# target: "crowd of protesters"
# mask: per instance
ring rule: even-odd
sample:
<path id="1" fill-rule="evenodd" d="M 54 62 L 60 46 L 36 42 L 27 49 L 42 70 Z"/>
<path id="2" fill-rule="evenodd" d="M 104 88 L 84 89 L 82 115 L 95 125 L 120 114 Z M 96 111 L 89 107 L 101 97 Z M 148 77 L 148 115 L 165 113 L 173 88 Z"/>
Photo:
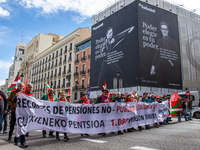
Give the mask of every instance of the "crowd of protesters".
<path id="1" fill-rule="evenodd" d="M 16 116 L 15 112 L 18 94 L 21 93 L 25 94 L 29 96 L 33 96 L 33 86 L 31 83 L 27 83 L 25 89 L 22 88 L 24 87 L 23 83 L 18 83 L 17 88 L 17 90 L 11 92 L 11 93 L 8 98 L 6 96 L 4 92 L 0 90 L 0 134 L 3 128 L 3 132 L 2 133 L 6 134 L 7 132 L 7 117 L 9 112 L 11 114 L 10 125 L 9 123 L 10 128 L 8 136 L 8 141 L 11 141 L 16 121 Z M 102 94 L 94 101 L 95 100 L 89 100 L 86 93 L 83 93 L 81 98 L 75 103 L 82 104 L 91 104 L 108 103 L 112 102 L 119 103 L 125 103 L 134 102 L 139 103 L 137 102 L 152 103 L 156 102 L 160 103 L 164 101 L 169 101 L 169 100 L 166 95 L 160 96 L 156 96 L 152 93 L 148 96 L 148 92 L 144 92 L 142 97 L 138 99 L 138 96 L 134 96 L 130 94 L 126 96 L 125 96 L 119 92 L 118 91 L 116 94 L 110 93 L 109 94 L 107 88 L 102 90 Z M 60 92 L 59 97 L 60 98 L 56 98 L 53 89 L 49 89 L 48 93 L 44 94 L 43 95 L 41 99 L 44 100 L 53 102 L 58 101 L 62 101 L 71 103 L 70 96 L 71 95 L 66 95 L 66 93 L 64 92 Z M 189 100 L 185 99 L 182 100 L 182 112 L 178 118 L 178 121 L 181 121 L 182 114 L 184 116 L 186 121 L 191 120 L 192 114 L 192 98 L 191 96 Z M 18 145 L 19 140 L 21 144 L 20 147 L 24 148 L 28 147 L 28 146 L 25 141 L 25 136 L 29 136 L 28 132 L 26 135 L 20 135 L 19 137 L 15 136 L 14 141 L 15 145 Z M 169 116 L 164 122 L 156 123 L 152 125 L 157 128 L 161 125 L 165 125 L 169 123 Z M 58 140 L 60 140 L 59 136 L 59 132 L 56 132 L 56 137 L 53 133 L 53 131 L 49 131 L 49 137 L 54 137 Z M 123 134 L 123 132 L 133 132 L 133 130 L 137 130 L 134 128 L 130 128 L 122 131 L 118 131 L 118 134 Z M 188 119 L 186 117 L 186 102 L 187 104 L 187 108 L 190 113 Z M 43 130 L 42 132 L 43 138 L 46 138 L 47 131 Z M 67 133 L 64 133 L 64 140 L 67 141 L 69 140 Z M 149 125 L 145 125 L 146 130 L 151 128 L 151 126 Z M 139 126 L 138 125 L 138 130 L 140 131 L 144 129 L 143 127 Z M 82 137 L 85 136 L 89 137 L 91 135 L 87 134 L 81 134 Z M 99 135 L 107 136 L 106 135 L 106 133 L 99 133 Z M 2 126 L 2 124 L 4 124 L 4 128 Z M 116 134 L 113 131 L 112 134 Z"/>

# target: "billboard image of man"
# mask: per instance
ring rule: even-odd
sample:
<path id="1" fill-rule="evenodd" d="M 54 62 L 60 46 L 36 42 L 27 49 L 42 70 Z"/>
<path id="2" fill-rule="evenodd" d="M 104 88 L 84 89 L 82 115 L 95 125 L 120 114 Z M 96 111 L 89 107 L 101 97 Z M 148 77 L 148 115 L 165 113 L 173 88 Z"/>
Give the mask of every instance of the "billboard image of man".
<path id="1" fill-rule="evenodd" d="M 162 85 L 166 86 L 171 85 L 179 86 L 179 80 L 181 79 L 175 80 L 177 79 L 172 77 L 179 77 L 180 69 L 179 70 L 180 64 L 179 51 L 179 47 L 176 41 L 172 39 L 169 35 L 169 26 L 166 22 L 162 21 L 161 23 L 160 21 L 160 30 L 162 34 L 162 37 L 157 40 L 157 42 L 156 42 L 159 48 L 156 50 L 153 58 L 152 65 L 150 71 L 150 75 L 155 76 L 155 80 L 159 82 L 157 84 L 162 87 Z"/>

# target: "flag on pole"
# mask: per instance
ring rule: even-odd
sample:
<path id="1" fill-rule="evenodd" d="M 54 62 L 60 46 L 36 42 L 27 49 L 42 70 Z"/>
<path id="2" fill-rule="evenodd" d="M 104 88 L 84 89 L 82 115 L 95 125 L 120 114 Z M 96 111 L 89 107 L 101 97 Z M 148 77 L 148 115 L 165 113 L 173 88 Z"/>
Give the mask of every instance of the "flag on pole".
<path id="1" fill-rule="evenodd" d="M 26 89 L 27 79 L 28 79 L 27 77 L 24 85 L 24 91 Z"/>
<path id="2" fill-rule="evenodd" d="M 45 77 L 45 82 L 47 89 L 48 91 L 50 87 L 46 80 L 46 79 Z"/>
<path id="3" fill-rule="evenodd" d="M 11 92 L 17 89 L 17 87 L 18 83 L 22 82 L 20 80 L 19 73 L 18 73 L 14 81 L 11 85 L 7 90 L 8 91 L 7 94 L 9 96 Z"/>
<path id="4" fill-rule="evenodd" d="M 90 97 L 91 87 L 89 87 L 89 89 L 87 91 L 87 96 L 90 102 Z"/>
<path id="5" fill-rule="evenodd" d="M 105 79 L 103 86 L 103 90 L 108 90 L 107 87 L 106 81 Z"/>
<path id="6" fill-rule="evenodd" d="M 132 97 L 133 100 L 135 96 L 139 99 L 140 99 L 140 97 L 134 89 Z"/>
<path id="7" fill-rule="evenodd" d="M 175 92 L 171 97 L 170 99 L 171 105 L 171 110 L 170 108 L 171 116 L 171 117 L 178 116 L 182 113 L 182 102 L 179 95 Z"/>

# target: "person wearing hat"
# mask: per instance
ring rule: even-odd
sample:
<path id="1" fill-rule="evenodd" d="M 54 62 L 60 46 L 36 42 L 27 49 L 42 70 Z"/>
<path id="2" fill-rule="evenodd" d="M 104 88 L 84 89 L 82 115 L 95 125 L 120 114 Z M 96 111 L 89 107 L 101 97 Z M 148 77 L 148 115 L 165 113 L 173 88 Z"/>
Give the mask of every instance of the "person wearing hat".
<path id="1" fill-rule="evenodd" d="M 109 102 L 113 102 L 113 93 L 109 93 Z"/>
<path id="2" fill-rule="evenodd" d="M 87 97 L 87 94 L 85 93 L 83 93 L 81 98 L 80 99 L 77 103 L 82 104 L 89 104 L 90 102 Z M 89 137 L 91 136 L 88 134 L 81 134 L 82 137 L 85 135 Z"/>
<path id="3" fill-rule="evenodd" d="M 187 99 L 185 97 L 184 100 L 182 102 L 182 113 L 179 115 L 178 120 L 180 123 L 181 121 L 182 115 L 184 115 L 185 119 L 185 121 L 188 121 L 186 117 L 186 105 Z"/>
<path id="4" fill-rule="evenodd" d="M 71 99 L 70 101 L 71 96 L 69 95 L 66 96 L 66 101 L 70 103 L 71 103 Z"/>
<path id="5" fill-rule="evenodd" d="M 154 94 L 150 94 L 150 97 L 148 101 L 150 102 L 148 103 L 152 103 L 155 102 Z"/>
<path id="6" fill-rule="evenodd" d="M 58 101 L 59 102 L 67 102 L 66 98 L 65 100 L 66 93 L 64 92 L 60 92 L 60 97 Z M 67 135 L 67 133 L 64 133 L 64 140 L 66 141 L 70 140 L 69 139 Z M 56 132 L 56 139 L 59 140 L 60 140 L 59 136 L 59 132 Z"/>
<path id="7" fill-rule="evenodd" d="M 103 88 L 102 91 L 102 95 L 97 98 L 96 103 L 96 104 L 103 103 L 109 103 L 108 96 L 107 98 L 108 89 L 107 88 Z M 106 133 L 99 133 L 98 135 L 106 136 Z"/>

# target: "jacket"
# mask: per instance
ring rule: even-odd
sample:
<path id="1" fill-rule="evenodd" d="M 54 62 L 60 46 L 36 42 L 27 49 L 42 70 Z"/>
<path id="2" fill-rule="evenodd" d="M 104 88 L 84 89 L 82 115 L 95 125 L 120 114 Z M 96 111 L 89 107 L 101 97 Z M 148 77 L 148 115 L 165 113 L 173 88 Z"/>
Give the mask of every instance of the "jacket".
<path id="1" fill-rule="evenodd" d="M 11 111 L 14 112 L 15 112 L 16 107 L 16 103 L 12 103 L 11 100 L 17 95 L 15 94 L 21 90 L 16 89 L 18 90 L 12 91 L 7 100 L 7 102 L 11 108 Z"/>
<path id="2" fill-rule="evenodd" d="M 147 99 L 143 97 L 142 98 L 142 102 L 147 103 L 149 103 L 148 99 Z"/>
<path id="3" fill-rule="evenodd" d="M 48 95 L 47 94 L 43 94 L 42 100 L 49 100 Z M 53 99 L 54 101 L 58 101 L 60 99 L 56 99 L 56 97 L 53 93 Z"/>
<path id="4" fill-rule="evenodd" d="M 155 98 L 150 97 L 148 101 L 148 103 L 151 103 L 155 102 Z"/>
<path id="5" fill-rule="evenodd" d="M 96 104 L 100 103 L 104 103 L 104 102 L 102 98 L 103 95 L 102 95 L 98 97 L 96 103 Z M 109 103 L 108 97 L 106 103 L 108 101 Z"/>
<path id="6" fill-rule="evenodd" d="M 192 101 L 190 99 L 187 103 L 187 109 L 191 110 L 192 108 Z"/>
<path id="7" fill-rule="evenodd" d="M 3 113 L 4 110 L 7 110 L 7 105 L 6 98 L 7 100 L 5 93 L 4 92 L 0 90 L 0 114 Z"/>
<path id="8" fill-rule="evenodd" d="M 118 102 L 122 102 L 124 101 L 120 98 L 116 97 L 113 99 L 113 102 L 117 101 Z"/>

